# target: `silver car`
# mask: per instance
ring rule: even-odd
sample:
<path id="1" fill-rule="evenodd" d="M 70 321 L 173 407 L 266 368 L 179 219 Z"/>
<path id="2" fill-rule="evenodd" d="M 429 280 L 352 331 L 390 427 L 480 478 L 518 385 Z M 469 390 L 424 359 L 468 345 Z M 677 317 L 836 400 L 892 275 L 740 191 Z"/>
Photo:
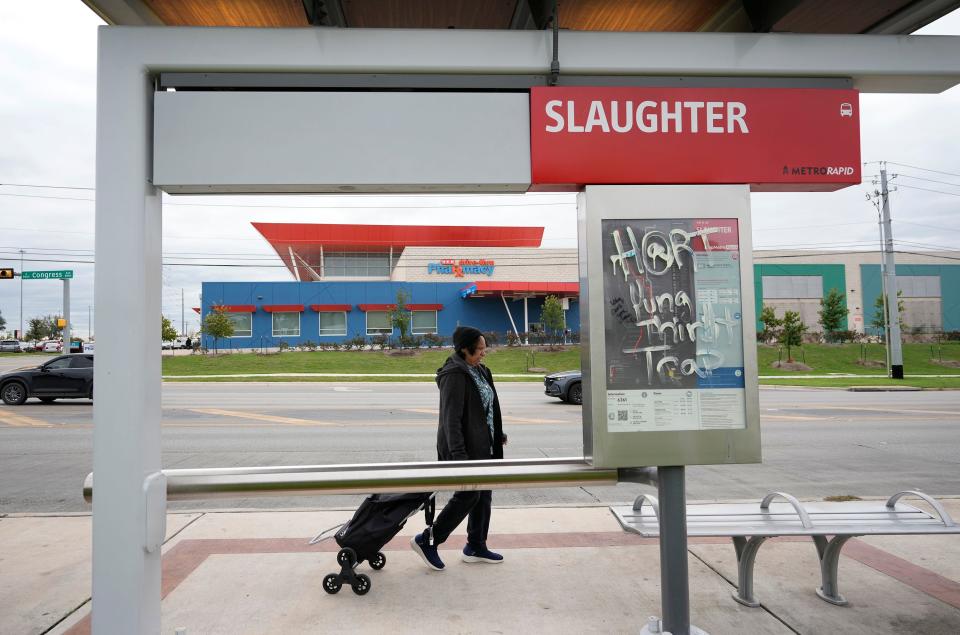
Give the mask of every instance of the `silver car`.
<path id="1" fill-rule="evenodd" d="M 4 340 L 0 342 L 0 352 L 15 352 L 19 353 L 24 351 L 20 341 L 16 340 Z"/>

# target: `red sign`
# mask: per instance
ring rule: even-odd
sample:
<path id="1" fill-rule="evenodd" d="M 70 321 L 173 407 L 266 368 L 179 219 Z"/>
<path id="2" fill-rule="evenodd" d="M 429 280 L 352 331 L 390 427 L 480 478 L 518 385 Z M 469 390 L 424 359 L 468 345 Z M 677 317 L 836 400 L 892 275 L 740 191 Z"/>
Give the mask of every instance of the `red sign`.
<path id="1" fill-rule="evenodd" d="M 536 87 L 531 89 L 531 149 L 533 190 L 568 189 L 588 184 L 751 184 L 753 191 L 830 191 L 860 183 L 859 94 L 856 90 L 802 89 Z"/>

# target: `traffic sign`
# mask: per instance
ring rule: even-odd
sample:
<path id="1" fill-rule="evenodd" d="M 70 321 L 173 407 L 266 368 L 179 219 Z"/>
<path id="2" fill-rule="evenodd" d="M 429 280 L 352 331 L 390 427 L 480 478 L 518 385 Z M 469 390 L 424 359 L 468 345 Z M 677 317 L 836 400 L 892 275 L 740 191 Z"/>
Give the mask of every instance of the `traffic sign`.
<path id="1" fill-rule="evenodd" d="M 13 268 L 0 268 L 0 279 L 14 279 L 15 273 Z"/>
<path id="2" fill-rule="evenodd" d="M 73 270 L 52 270 L 50 271 L 23 271 L 21 275 L 22 279 L 28 280 L 31 279 L 73 279 Z"/>

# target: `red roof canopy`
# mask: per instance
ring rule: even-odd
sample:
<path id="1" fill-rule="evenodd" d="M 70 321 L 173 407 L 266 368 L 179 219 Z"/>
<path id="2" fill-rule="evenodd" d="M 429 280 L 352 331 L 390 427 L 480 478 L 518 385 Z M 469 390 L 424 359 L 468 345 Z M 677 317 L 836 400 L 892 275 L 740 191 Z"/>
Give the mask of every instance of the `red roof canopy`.
<path id="1" fill-rule="evenodd" d="M 261 305 L 262 310 L 266 312 L 302 312 L 304 309 L 304 305 L 300 304 L 288 304 L 284 305 Z"/>
<path id="2" fill-rule="evenodd" d="M 579 283 L 575 282 L 525 282 L 503 281 L 478 281 L 463 290 L 466 291 L 475 288 L 467 295 L 487 295 L 497 293 L 516 295 L 556 295 L 579 296 Z"/>
<path id="3" fill-rule="evenodd" d="M 359 304 L 358 307 L 362 312 L 373 311 L 389 311 L 396 308 L 396 304 Z M 442 304 L 405 304 L 406 310 L 417 311 L 440 310 L 444 309 Z"/>
<path id="4" fill-rule="evenodd" d="M 286 246 L 293 246 L 295 251 L 304 246 L 322 246 L 334 250 L 388 251 L 390 247 L 401 248 L 411 246 L 488 247 L 540 247 L 544 227 L 437 226 L 397 225 L 365 225 L 286 223 L 251 223 L 282 256 L 287 257 Z"/>
<path id="5" fill-rule="evenodd" d="M 352 311 L 352 305 L 348 304 L 311 304 L 310 307 L 313 311 L 320 312 L 348 312 Z"/>

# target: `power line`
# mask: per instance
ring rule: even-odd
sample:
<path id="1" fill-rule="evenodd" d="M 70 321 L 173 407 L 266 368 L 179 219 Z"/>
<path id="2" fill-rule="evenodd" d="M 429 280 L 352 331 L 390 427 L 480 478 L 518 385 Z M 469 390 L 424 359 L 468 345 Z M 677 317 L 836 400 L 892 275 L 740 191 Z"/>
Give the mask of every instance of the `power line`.
<path id="1" fill-rule="evenodd" d="M 960 193 L 937 190 L 909 185 L 906 185 L 902 183 L 899 183 L 895 186 L 898 188 L 905 188 L 930 192 L 953 196 L 960 196 Z"/>
<path id="2" fill-rule="evenodd" d="M 947 182 L 939 180 L 927 179 L 906 174 L 901 173 L 897 173 L 893 177 L 908 178 L 928 182 L 943 184 L 956 187 L 960 187 L 960 183 Z"/>
<path id="3" fill-rule="evenodd" d="M 949 172 L 931 169 L 918 166 L 890 161 L 887 161 L 888 164 L 911 168 L 934 173 L 952 176 L 960 177 L 960 174 L 956 173 Z"/>
<path id="4" fill-rule="evenodd" d="M 95 191 L 95 187 L 80 187 L 57 185 L 24 184 L 12 183 L 0 183 L 0 186 L 33 188 L 54 189 L 83 190 Z"/>
<path id="5" fill-rule="evenodd" d="M 896 223 L 906 224 L 929 228 L 933 229 L 942 230 L 960 233 L 960 229 L 950 228 L 919 223 L 901 220 L 897 220 Z"/>

